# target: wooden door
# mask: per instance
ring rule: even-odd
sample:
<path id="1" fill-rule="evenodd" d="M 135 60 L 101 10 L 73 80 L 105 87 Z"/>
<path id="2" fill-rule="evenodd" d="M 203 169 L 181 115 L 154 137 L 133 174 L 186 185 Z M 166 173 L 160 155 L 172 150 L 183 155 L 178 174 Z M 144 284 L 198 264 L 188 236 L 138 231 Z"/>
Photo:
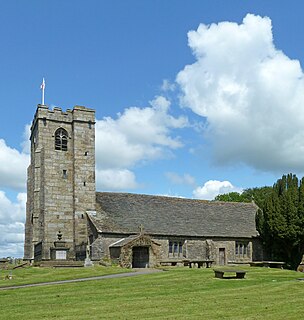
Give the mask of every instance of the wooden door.
<path id="1" fill-rule="evenodd" d="M 132 268 L 147 268 L 149 265 L 149 247 L 133 247 Z"/>
<path id="2" fill-rule="evenodd" d="M 226 264 L 225 253 L 225 248 L 219 248 L 219 265 L 224 265 Z"/>

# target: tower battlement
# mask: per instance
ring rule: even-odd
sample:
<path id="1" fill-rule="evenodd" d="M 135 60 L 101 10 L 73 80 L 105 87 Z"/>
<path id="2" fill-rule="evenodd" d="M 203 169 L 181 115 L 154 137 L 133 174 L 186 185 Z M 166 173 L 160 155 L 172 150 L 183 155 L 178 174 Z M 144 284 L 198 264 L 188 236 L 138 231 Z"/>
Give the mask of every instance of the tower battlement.
<path id="1" fill-rule="evenodd" d="M 54 107 L 53 109 L 49 109 L 49 107 L 45 105 L 38 104 L 37 109 L 32 122 L 31 129 L 32 133 L 39 120 L 45 123 L 46 120 L 56 121 L 60 123 L 70 123 L 74 121 L 79 121 L 90 122 L 91 124 L 95 124 L 95 110 L 81 106 L 76 106 L 72 109 L 68 109 L 65 111 L 58 107 Z"/>

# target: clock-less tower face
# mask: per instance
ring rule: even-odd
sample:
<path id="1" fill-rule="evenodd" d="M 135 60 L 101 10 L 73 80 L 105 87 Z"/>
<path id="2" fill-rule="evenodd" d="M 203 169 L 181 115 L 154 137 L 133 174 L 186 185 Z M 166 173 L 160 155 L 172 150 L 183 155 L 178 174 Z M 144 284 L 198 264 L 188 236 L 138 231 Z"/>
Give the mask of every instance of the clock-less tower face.
<path id="1" fill-rule="evenodd" d="M 83 257 L 87 238 L 87 228 L 86 211 L 95 211 L 95 114 L 94 110 L 78 106 L 71 110 L 64 112 L 59 108 L 49 109 L 45 106 L 39 105 L 32 124 L 31 133 L 31 163 L 28 169 L 28 193 L 25 250 L 25 259 L 46 260 L 52 259 L 52 251 L 56 245 L 58 231 L 60 231 L 67 250 L 66 259 L 79 259 Z"/>

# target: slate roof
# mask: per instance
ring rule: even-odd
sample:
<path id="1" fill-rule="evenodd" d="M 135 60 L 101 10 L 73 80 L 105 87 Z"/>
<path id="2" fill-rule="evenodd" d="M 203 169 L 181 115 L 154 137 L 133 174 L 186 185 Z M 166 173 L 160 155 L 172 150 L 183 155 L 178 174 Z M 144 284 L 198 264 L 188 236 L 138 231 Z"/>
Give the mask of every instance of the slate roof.
<path id="1" fill-rule="evenodd" d="M 142 238 L 146 238 L 148 237 L 149 241 L 153 242 L 154 244 L 161 245 L 155 241 L 151 239 L 150 238 L 150 237 L 144 234 L 136 234 L 134 235 L 130 235 L 129 237 L 125 238 L 123 238 L 111 244 L 109 247 L 122 247 L 138 239 Z"/>
<path id="2" fill-rule="evenodd" d="M 255 215 L 258 207 L 252 203 L 243 203 L 221 202 L 159 196 L 124 193 L 96 192 L 96 216 L 90 215 L 90 219 L 99 232 L 108 233 L 115 233 L 138 234 L 140 225 L 143 225 L 145 233 L 157 235 L 185 236 L 220 237 L 242 237 L 246 238 L 258 235 L 255 225 Z"/>
<path id="3" fill-rule="evenodd" d="M 138 235 L 132 235 L 126 238 L 123 238 L 119 240 L 114 243 L 113 243 L 108 247 L 122 247 L 129 243 L 133 241 L 140 236 Z"/>

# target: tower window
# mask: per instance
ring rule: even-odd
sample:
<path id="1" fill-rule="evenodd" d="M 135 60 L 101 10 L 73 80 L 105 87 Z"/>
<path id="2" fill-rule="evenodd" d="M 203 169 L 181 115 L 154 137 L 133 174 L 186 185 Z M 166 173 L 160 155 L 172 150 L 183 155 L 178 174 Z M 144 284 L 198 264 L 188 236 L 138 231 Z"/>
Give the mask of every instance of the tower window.
<path id="1" fill-rule="evenodd" d="M 59 128 L 55 133 L 55 150 L 58 150 L 67 151 L 68 134 L 67 133 L 65 129 Z"/>

